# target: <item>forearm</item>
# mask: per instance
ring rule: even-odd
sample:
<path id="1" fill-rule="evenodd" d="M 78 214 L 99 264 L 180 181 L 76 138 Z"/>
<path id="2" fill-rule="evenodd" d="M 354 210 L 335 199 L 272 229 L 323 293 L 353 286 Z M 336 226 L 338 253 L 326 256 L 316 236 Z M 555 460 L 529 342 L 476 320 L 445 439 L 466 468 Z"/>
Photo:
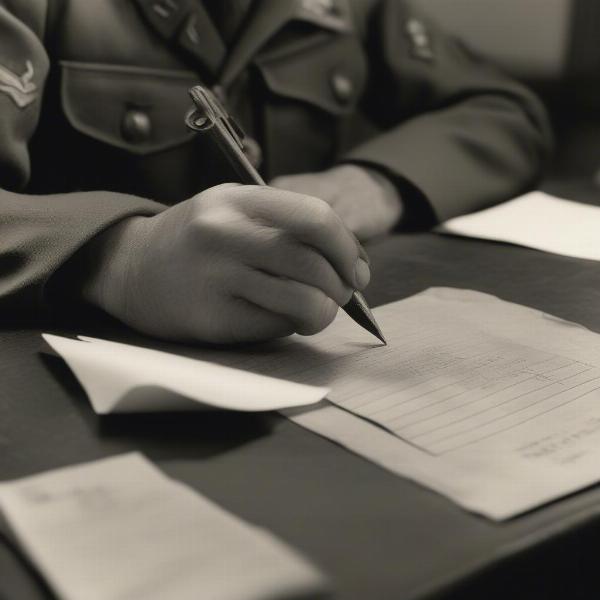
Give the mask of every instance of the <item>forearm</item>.
<path id="1" fill-rule="evenodd" d="M 456 215 L 480 209 L 518 194 L 535 183 L 540 174 L 551 147 L 548 130 L 543 126 L 538 126 L 513 99 L 492 94 L 473 97 L 441 110 L 423 114 L 397 126 L 352 150 L 343 159 L 387 172 L 391 178 L 397 177 L 408 182 L 421 192 L 435 213 L 436 220 L 441 221 Z"/>
<path id="2" fill-rule="evenodd" d="M 434 211 L 437 221 L 504 200 L 532 185 L 540 174 L 552 147 L 552 138 L 547 116 L 541 102 L 525 87 L 475 55 L 459 40 L 448 34 L 420 10 L 418 3 L 398 0 L 383 0 L 374 3 L 365 42 L 370 60 L 370 83 L 362 100 L 362 110 L 382 132 L 354 148 L 341 159 L 378 169 L 415 189 Z M 411 204 L 406 197 L 406 216 L 410 221 Z M 421 53 L 417 41 L 426 47 L 426 54 Z"/>
<path id="3" fill-rule="evenodd" d="M 60 277 L 61 271 L 78 252 L 96 236 L 121 220 L 134 215 L 151 215 L 161 211 L 165 207 L 152 201 L 116 193 L 92 192 L 45 196 L 32 196 L 0 190 L 0 319 L 11 321 L 17 318 L 28 321 L 37 320 L 52 308 L 52 303 L 60 303 L 78 284 L 67 277 Z M 47 291 L 52 287 L 52 300 Z"/>

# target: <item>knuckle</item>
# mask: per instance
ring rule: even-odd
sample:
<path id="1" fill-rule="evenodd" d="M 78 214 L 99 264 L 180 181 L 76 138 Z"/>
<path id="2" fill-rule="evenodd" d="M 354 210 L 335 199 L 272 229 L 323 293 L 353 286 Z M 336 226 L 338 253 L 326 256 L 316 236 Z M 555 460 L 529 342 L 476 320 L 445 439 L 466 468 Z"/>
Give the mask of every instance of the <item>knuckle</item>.
<path id="1" fill-rule="evenodd" d="M 317 198 L 311 198 L 310 205 L 310 209 L 306 214 L 310 216 L 308 224 L 309 229 L 314 235 L 321 236 L 328 236 L 332 234 L 339 225 L 337 217 L 332 208 L 325 202 Z"/>
<path id="2" fill-rule="evenodd" d="M 193 237 L 196 237 L 201 240 L 207 239 L 206 237 L 216 233 L 219 231 L 218 220 L 210 213 L 204 212 L 193 217 L 188 224 L 187 229 Z"/>
<path id="3" fill-rule="evenodd" d="M 216 211 L 206 211 L 193 217 L 188 223 L 185 231 L 187 240 L 194 248 L 198 248 L 205 251 L 211 250 L 223 253 L 230 254 L 233 247 L 233 242 L 235 238 L 235 226 L 233 216 L 226 210 L 220 210 Z"/>

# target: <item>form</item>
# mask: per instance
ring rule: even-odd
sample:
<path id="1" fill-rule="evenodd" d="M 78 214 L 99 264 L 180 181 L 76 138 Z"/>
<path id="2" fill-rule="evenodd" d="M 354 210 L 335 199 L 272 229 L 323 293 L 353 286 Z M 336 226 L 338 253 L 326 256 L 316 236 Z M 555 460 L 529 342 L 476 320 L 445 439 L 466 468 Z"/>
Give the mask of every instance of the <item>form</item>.
<path id="1" fill-rule="evenodd" d="M 132 453 L 49 472 L 0 484 L 0 509 L 18 541 L 60 599 L 68 600 L 196 600 L 201 597 L 216 600 L 281 600 L 319 597 L 328 584 L 320 572 L 296 552 L 267 532 L 242 521 L 186 486 L 169 478 L 141 455 Z"/>
<path id="2" fill-rule="evenodd" d="M 578 325 L 474 291 L 443 288 L 434 288 L 407 299 L 377 308 L 374 312 L 388 340 L 388 346 L 381 346 L 361 334 L 343 314 L 325 332 L 310 338 L 295 337 L 268 345 L 257 352 L 215 353 L 209 359 L 306 384 L 331 386 L 328 405 L 286 412 L 293 420 L 402 475 L 407 476 L 446 495 L 463 506 L 496 519 L 507 518 L 600 480 L 600 336 Z"/>
<path id="3" fill-rule="evenodd" d="M 540 191 L 534 191 L 509 201 L 472 214 L 456 217 L 442 224 L 437 228 L 437 232 L 505 242 L 572 257 L 594 260 L 600 260 L 600 239 L 598 235 L 600 228 L 600 207 L 583 204 L 555 197 Z"/>

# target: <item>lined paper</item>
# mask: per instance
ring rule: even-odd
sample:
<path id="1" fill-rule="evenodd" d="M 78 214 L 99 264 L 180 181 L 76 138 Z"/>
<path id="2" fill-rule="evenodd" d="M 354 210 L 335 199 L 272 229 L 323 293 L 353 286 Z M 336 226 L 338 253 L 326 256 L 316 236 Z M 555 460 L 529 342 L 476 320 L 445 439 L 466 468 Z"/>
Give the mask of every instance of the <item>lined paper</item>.
<path id="1" fill-rule="evenodd" d="M 204 358 L 306 384 L 331 386 L 328 399 L 334 406 L 286 411 L 293 420 L 396 472 L 439 491 L 465 507 L 496 519 L 504 519 L 600 480 L 600 336 L 576 324 L 478 292 L 445 288 L 434 288 L 415 296 L 373 310 L 388 340 L 388 346 L 379 345 L 343 314 L 324 333 L 308 338 L 294 337 L 247 351 L 204 354 Z"/>
<path id="2" fill-rule="evenodd" d="M 467 323 L 446 325 L 432 314 L 427 327 L 402 338 L 403 348 L 400 352 L 390 347 L 377 352 L 377 358 L 373 365 L 367 364 L 370 374 L 355 372 L 330 394 L 330 399 L 342 407 L 379 424 L 414 445 L 434 455 L 440 455 L 520 425 L 540 414 L 600 388 L 600 370 L 591 365 L 513 343 L 475 329 Z M 409 323 L 398 320 L 393 335 L 408 329 Z M 393 371 L 398 377 L 386 383 L 386 375 Z"/>

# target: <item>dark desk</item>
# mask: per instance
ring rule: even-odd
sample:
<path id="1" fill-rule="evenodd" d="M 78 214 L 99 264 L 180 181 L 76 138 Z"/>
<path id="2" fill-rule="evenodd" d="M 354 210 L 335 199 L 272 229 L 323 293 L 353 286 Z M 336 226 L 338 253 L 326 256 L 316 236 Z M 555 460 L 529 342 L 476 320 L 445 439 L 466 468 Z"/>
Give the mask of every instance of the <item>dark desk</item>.
<path id="1" fill-rule="evenodd" d="M 143 452 L 169 474 L 189 484 L 243 518 L 266 527 L 307 554 L 335 580 L 340 599 L 434 598 L 455 599 L 534 598 L 600 598 L 597 558 L 600 538 L 600 487 L 593 488 L 500 525 L 465 512 L 438 495 L 383 470 L 321 438 L 275 416 L 224 414 L 97 418 L 79 386 L 62 363 L 38 354 L 43 345 L 38 331 L 6 331 L 0 333 L 0 479 L 7 479 L 136 449 Z M 600 264 L 499 244 L 424 234 L 411 234 L 384 239 L 370 246 L 374 275 L 367 297 L 375 305 L 405 297 L 431 286 L 455 286 L 475 289 L 574 320 L 600 333 Z M 0 538 L 0 599 L 35 600 L 52 597 L 6 541 Z M 569 196 L 595 201 L 596 191 L 583 186 Z"/>

